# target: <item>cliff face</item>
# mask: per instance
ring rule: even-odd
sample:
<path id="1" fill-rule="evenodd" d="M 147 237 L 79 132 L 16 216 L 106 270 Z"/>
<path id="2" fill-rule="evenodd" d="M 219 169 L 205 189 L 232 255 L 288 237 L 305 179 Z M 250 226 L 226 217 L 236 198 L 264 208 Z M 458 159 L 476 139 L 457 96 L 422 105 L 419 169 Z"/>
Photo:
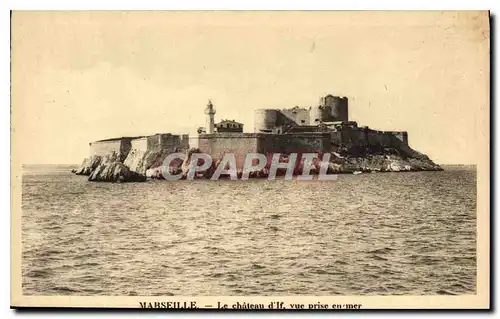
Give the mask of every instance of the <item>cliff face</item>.
<path id="1" fill-rule="evenodd" d="M 132 171 L 126 166 L 122 163 L 116 161 L 106 164 L 100 165 L 93 171 L 89 177 L 88 181 L 107 182 L 143 182 L 147 180 L 145 176 Z"/>
<path id="2" fill-rule="evenodd" d="M 189 164 L 193 153 L 200 153 L 199 149 L 194 148 L 184 151 L 185 155 L 184 160 L 176 158 L 170 162 L 168 168 L 164 164 L 164 159 L 172 152 L 167 152 L 163 151 L 159 152 L 150 151 L 146 152 L 131 152 L 131 153 L 125 162 L 132 170 L 144 175 L 149 178 L 154 179 L 164 179 L 164 175 L 167 170 L 171 174 L 175 175 L 183 173 L 183 177 L 187 175 Z"/>
<path id="3" fill-rule="evenodd" d="M 153 168 L 158 167 L 162 165 L 165 158 L 170 152 L 164 151 L 144 151 L 140 150 L 132 149 L 123 163 L 133 171 L 145 175 L 147 170 Z"/>
<path id="4" fill-rule="evenodd" d="M 84 159 L 80 167 L 72 171 L 77 175 L 84 175 L 89 176 L 89 181 L 127 182 L 132 182 L 145 181 L 146 177 L 153 178 L 163 178 L 164 169 L 163 164 L 164 159 L 172 152 L 167 150 L 153 151 L 143 151 L 132 148 L 125 159 L 116 152 L 103 156 L 99 155 L 94 155 Z M 170 167 L 170 172 L 175 175 L 181 171 L 182 160 L 178 159 L 171 162 Z"/>
<path id="5" fill-rule="evenodd" d="M 120 155 L 115 152 L 104 156 L 98 155 L 94 155 L 84 159 L 80 167 L 73 171 L 76 175 L 85 175 L 89 176 L 99 166 L 118 161 L 118 163 L 120 159 Z"/>
<path id="6" fill-rule="evenodd" d="M 146 177 L 130 170 L 127 166 L 121 163 L 123 156 L 113 151 L 112 153 L 104 156 L 98 155 L 94 155 L 87 158 L 83 161 L 79 168 L 72 171 L 77 175 L 85 175 L 89 176 L 88 181 L 115 182 L 142 182 L 146 181 Z"/>
<path id="7" fill-rule="evenodd" d="M 99 165 L 102 159 L 102 157 L 97 155 L 95 155 L 84 159 L 81 165 L 76 169 L 75 169 L 71 171 L 77 175 L 90 175 Z"/>

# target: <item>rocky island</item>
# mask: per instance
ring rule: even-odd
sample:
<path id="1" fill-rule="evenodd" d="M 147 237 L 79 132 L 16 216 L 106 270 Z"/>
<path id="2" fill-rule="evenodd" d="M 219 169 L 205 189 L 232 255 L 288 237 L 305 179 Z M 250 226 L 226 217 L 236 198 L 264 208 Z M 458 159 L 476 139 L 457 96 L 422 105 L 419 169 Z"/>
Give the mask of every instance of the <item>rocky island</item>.
<path id="1" fill-rule="evenodd" d="M 72 172 L 78 175 L 87 175 L 90 181 L 117 182 L 142 182 L 148 179 L 163 179 L 166 171 L 186 177 L 193 153 L 202 153 L 209 154 L 213 160 L 212 165 L 200 174 L 200 178 L 210 178 L 223 157 L 228 153 L 234 154 L 238 175 L 241 175 L 247 154 L 254 153 L 264 154 L 268 159 L 277 153 L 281 154 L 280 161 L 286 162 L 289 154 L 296 153 L 300 155 L 294 167 L 294 175 L 301 174 L 304 164 L 301 154 L 316 153 L 320 159 L 324 153 L 330 153 L 327 171 L 331 174 L 370 172 L 436 171 L 443 169 L 427 156 L 409 147 L 407 131 L 378 131 L 365 126 L 359 127 L 357 122 L 348 120 L 348 100 L 344 97 L 329 95 L 321 98 L 317 106 L 306 108 L 295 107 L 288 109 L 259 109 L 254 112 L 254 121 L 255 125 L 253 133 L 243 133 L 243 124 L 232 120 L 223 120 L 216 124 L 214 120 L 215 109 L 210 100 L 205 109 L 207 125 L 199 128 L 195 147 L 190 147 L 189 135 L 158 134 L 147 136 L 113 138 L 90 143 L 90 154 L 77 169 Z M 185 153 L 184 158 L 173 160 L 165 167 L 164 160 L 170 153 Z M 265 177 L 269 170 L 269 164 L 262 169 L 252 173 L 250 177 Z M 311 166 L 311 173 L 315 175 L 320 169 L 321 162 L 314 160 Z M 278 174 L 285 173 L 281 169 Z"/>

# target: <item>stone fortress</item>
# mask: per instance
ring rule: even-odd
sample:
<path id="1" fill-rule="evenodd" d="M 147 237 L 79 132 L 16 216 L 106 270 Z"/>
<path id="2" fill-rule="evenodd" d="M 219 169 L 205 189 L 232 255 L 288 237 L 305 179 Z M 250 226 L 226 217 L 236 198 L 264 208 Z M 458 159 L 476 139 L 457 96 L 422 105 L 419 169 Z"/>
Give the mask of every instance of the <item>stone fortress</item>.
<path id="1" fill-rule="evenodd" d="M 408 143 L 408 134 L 404 131 L 383 131 L 373 130 L 366 126 L 358 126 L 357 122 L 349 120 L 348 98 L 329 94 L 320 98 L 318 105 L 307 108 L 296 107 L 285 109 L 258 109 L 254 111 L 254 133 L 243 133 L 243 124 L 232 120 L 215 121 L 216 109 L 210 100 L 204 111 L 206 118 L 206 126 L 198 128 L 196 152 L 208 153 L 216 163 L 227 153 L 235 153 L 237 169 L 242 170 L 247 153 L 256 153 L 265 154 L 270 159 L 274 153 L 279 153 L 286 157 L 289 153 L 302 153 L 333 154 L 330 167 L 334 172 L 345 173 L 360 171 L 401 171 L 442 170 L 425 155 L 411 149 Z M 99 174 L 110 163 L 122 163 L 121 170 L 128 170 L 141 176 L 156 177 L 161 178 L 163 159 L 169 154 L 176 152 L 186 152 L 190 151 L 189 135 L 176 135 L 165 133 L 145 136 L 114 138 L 97 141 L 90 143 L 90 155 L 75 173 L 82 175 L 91 175 L 90 180 L 100 180 L 91 176 Z"/>
<path id="2" fill-rule="evenodd" d="M 121 162 L 125 162 L 128 158 L 130 163 L 131 155 L 144 154 L 148 152 L 167 153 L 172 153 L 178 151 L 183 151 L 189 149 L 189 135 L 175 135 L 168 133 L 162 133 L 149 136 L 123 137 L 100 140 L 89 143 L 90 149 L 89 157 L 97 156 L 108 157 Z"/>
<path id="3" fill-rule="evenodd" d="M 373 130 L 365 126 L 361 127 L 354 121 L 349 121 L 348 114 L 348 98 L 329 95 L 320 98 L 318 105 L 308 108 L 295 107 L 287 109 L 258 109 L 254 111 L 254 133 L 239 133 L 214 131 L 214 127 L 208 127 L 205 134 L 200 134 L 198 138 L 198 148 L 203 152 L 217 158 L 228 152 L 235 152 L 238 168 L 242 164 L 247 153 L 260 153 L 264 154 L 283 153 L 317 153 L 334 152 L 338 154 L 343 152 L 360 153 L 367 148 L 388 148 L 409 150 L 407 132 L 381 131 Z M 207 107 L 207 123 L 214 123 L 213 117 L 215 113 L 211 101 Z"/>

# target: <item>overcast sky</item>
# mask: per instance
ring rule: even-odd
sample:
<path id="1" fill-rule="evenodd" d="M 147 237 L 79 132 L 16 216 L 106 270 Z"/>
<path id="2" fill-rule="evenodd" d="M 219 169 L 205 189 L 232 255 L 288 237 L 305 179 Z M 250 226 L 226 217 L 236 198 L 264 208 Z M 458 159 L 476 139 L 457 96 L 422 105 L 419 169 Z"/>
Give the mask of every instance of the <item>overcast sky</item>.
<path id="1" fill-rule="evenodd" d="M 30 150 L 23 163 L 80 163 L 88 153 L 88 143 L 94 140 L 122 136 L 146 135 L 163 132 L 194 134 L 197 127 L 205 124 L 203 109 L 210 98 L 217 110 L 216 121 L 226 118 L 244 122 L 246 132 L 253 132 L 253 110 L 257 108 L 282 108 L 316 105 L 321 96 L 329 93 L 349 97 L 349 119 L 378 130 L 408 130 L 410 146 L 430 156 L 437 163 L 476 164 L 478 155 L 477 141 L 480 128 L 487 123 L 479 111 L 489 109 L 489 31 L 487 14 L 474 12 L 405 12 L 379 13 L 369 12 L 190 12 L 14 12 L 12 20 L 12 111 L 19 123 L 13 122 L 18 137 L 17 146 Z"/>

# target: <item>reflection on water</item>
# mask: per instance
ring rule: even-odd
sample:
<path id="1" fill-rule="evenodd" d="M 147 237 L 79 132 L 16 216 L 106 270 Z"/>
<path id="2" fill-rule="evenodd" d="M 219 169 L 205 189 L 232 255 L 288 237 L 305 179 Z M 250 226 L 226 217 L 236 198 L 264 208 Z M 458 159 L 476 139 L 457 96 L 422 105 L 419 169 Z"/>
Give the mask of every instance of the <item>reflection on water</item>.
<path id="1" fill-rule="evenodd" d="M 27 295 L 266 295 L 375 295 L 476 294 L 476 172 L 474 168 L 454 168 L 442 172 L 380 173 L 353 175 L 340 175 L 336 181 L 269 181 L 265 180 L 235 181 L 151 181 L 146 183 L 126 184 L 91 183 L 84 177 L 72 175 L 67 167 L 40 167 L 27 168 L 23 176 L 22 258 L 23 278 L 23 293 Z"/>

